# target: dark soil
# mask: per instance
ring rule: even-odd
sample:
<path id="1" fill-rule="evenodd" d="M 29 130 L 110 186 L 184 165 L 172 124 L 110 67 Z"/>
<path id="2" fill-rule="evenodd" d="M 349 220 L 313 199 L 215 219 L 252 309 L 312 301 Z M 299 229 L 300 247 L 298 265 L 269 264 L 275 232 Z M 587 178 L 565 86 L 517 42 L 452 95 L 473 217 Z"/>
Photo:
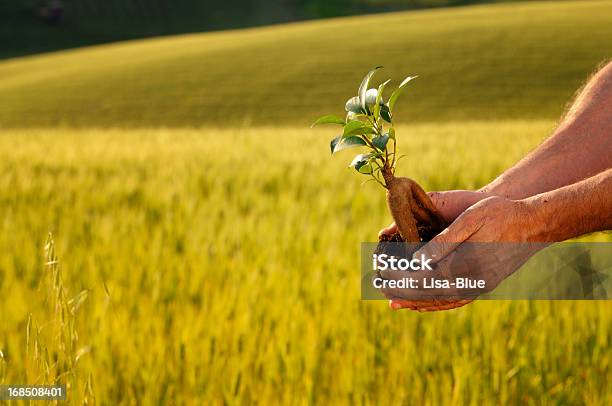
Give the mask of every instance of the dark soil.
<path id="1" fill-rule="evenodd" d="M 379 238 L 379 243 L 375 251 L 376 254 L 380 254 L 385 253 L 389 255 L 393 255 L 399 258 L 410 258 L 415 251 L 436 236 L 441 230 L 433 228 L 434 227 L 423 225 L 418 225 L 418 229 L 421 239 L 421 243 L 411 243 L 403 245 L 395 244 L 394 243 L 406 241 L 401 236 L 399 232 L 397 232 L 390 236 L 388 235 L 381 235 Z"/>

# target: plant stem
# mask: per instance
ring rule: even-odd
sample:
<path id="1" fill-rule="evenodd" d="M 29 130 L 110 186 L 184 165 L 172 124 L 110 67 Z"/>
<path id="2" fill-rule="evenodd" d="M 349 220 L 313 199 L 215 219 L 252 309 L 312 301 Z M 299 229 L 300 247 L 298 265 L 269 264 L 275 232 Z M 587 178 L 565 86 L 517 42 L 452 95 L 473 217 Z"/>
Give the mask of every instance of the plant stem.
<path id="1" fill-rule="evenodd" d="M 394 171 L 396 160 L 396 141 L 397 140 L 393 139 L 393 158 L 391 166 Z"/>
<path id="2" fill-rule="evenodd" d="M 371 148 L 375 150 L 377 149 L 365 135 L 361 135 L 361 137 L 367 145 Z"/>

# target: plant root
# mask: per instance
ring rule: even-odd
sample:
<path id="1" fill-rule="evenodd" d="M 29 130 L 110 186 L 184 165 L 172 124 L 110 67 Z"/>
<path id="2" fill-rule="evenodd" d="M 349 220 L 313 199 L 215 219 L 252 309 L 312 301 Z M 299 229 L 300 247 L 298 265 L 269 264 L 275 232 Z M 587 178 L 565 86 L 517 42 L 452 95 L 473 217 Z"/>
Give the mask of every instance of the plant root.
<path id="1" fill-rule="evenodd" d="M 435 235 L 444 229 L 446 225 L 442 217 L 437 210 L 431 200 L 421 187 L 413 180 L 406 178 L 396 178 L 392 176 L 385 178 L 388 190 L 387 193 L 387 201 L 389 209 L 398 227 L 399 232 L 403 239 L 408 242 L 420 242 L 429 240 L 422 237 L 428 237 L 432 234 Z M 420 231 L 428 235 L 421 235 Z"/>
<path id="2" fill-rule="evenodd" d="M 424 190 L 413 180 L 406 178 L 396 178 L 390 172 L 383 173 L 387 188 L 387 201 L 390 212 L 398 227 L 398 232 L 391 236 L 385 235 L 380 236 L 376 253 L 387 253 L 398 249 L 393 243 L 401 242 L 418 243 L 416 244 L 406 244 L 405 248 L 401 250 L 400 255 L 409 259 L 413 252 L 424 243 L 432 239 L 446 227 L 446 223 Z M 403 308 L 407 308 L 421 312 L 448 310 L 464 306 L 472 301 L 467 299 L 455 300 L 440 300 L 436 299 L 426 300 L 406 300 L 397 298 L 396 301 L 401 304 Z"/>

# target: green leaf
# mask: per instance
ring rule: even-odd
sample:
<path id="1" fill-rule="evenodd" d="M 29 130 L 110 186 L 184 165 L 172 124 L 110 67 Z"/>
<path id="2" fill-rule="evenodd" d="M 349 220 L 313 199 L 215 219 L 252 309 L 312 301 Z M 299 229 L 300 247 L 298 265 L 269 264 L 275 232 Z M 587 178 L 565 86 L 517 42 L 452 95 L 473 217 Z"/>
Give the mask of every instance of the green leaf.
<path id="1" fill-rule="evenodd" d="M 371 164 L 367 163 L 364 163 L 366 164 L 360 166 L 357 170 L 360 173 L 368 175 L 373 173 L 373 169 Z"/>
<path id="2" fill-rule="evenodd" d="M 356 136 L 349 136 L 339 140 L 337 143 L 335 143 L 332 149 L 332 154 L 337 152 L 351 147 L 362 146 L 367 146 L 366 142 L 360 137 Z"/>
<path id="3" fill-rule="evenodd" d="M 354 158 L 349 167 L 354 167 L 358 170 L 359 168 L 367 163 L 372 154 L 368 153 L 369 154 L 360 154 L 354 157 Z"/>
<path id="4" fill-rule="evenodd" d="M 343 136 L 337 136 L 331 140 L 330 145 L 331 154 L 333 154 L 338 143 L 341 141 L 342 137 Z"/>
<path id="5" fill-rule="evenodd" d="M 383 100 L 382 98 L 384 89 L 386 85 L 390 82 L 390 79 L 389 79 L 383 83 L 378 87 L 377 96 L 374 108 L 374 116 L 375 118 L 379 116 L 381 108 L 381 103 Z"/>
<path id="6" fill-rule="evenodd" d="M 392 118 L 390 110 L 388 106 L 387 105 L 383 105 L 380 109 L 380 115 L 382 119 L 389 123 L 392 123 Z"/>
<path id="7" fill-rule="evenodd" d="M 392 128 L 389 128 L 388 132 L 389 138 L 395 140 L 396 138 L 395 131 L 394 127 L 390 127 Z"/>
<path id="8" fill-rule="evenodd" d="M 366 117 L 366 115 L 361 113 L 348 112 L 346 117 L 346 121 L 347 123 L 351 121 L 359 121 L 361 117 L 362 118 Z"/>
<path id="9" fill-rule="evenodd" d="M 357 114 L 361 114 L 365 113 L 361 106 L 359 97 L 355 96 L 348 100 L 345 105 L 345 110 L 348 112 L 352 112 Z"/>
<path id="10" fill-rule="evenodd" d="M 385 135 L 380 135 L 375 137 L 372 139 L 372 143 L 379 149 L 383 151 L 384 151 L 388 142 L 389 138 L 389 134 L 383 134 Z"/>
<path id="11" fill-rule="evenodd" d="M 402 91 L 407 84 L 412 80 L 418 77 L 419 76 L 409 76 L 400 84 L 398 88 L 394 91 L 389 99 L 388 105 L 390 110 L 392 111 L 395 104 Z"/>
<path id="12" fill-rule="evenodd" d="M 347 136 L 348 135 L 353 131 L 360 128 L 364 125 L 362 122 L 358 121 L 349 121 L 344 127 L 343 132 L 343 136 Z"/>
<path id="13" fill-rule="evenodd" d="M 367 135 L 376 134 L 376 131 L 371 127 L 367 125 L 365 125 L 360 128 L 354 130 L 350 132 L 347 136 L 352 135 Z"/>
<path id="14" fill-rule="evenodd" d="M 335 115 L 326 115 L 317 119 L 311 126 L 311 128 L 320 124 L 338 124 L 345 125 L 345 121 L 341 118 Z"/>
<path id="15" fill-rule="evenodd" d="M 367 134 L 371 134 L 375 133 L 372 127 L 360 121 L 351 121 L 345 125 L 343 132 L 343 136 L 346 137 L 350 135 Z"/>
<path id="16" fill-rule="evenodd" d="M 381 66 L 377 66 L 366 75 L 363 79 L 359 88 L 358 94 L 360 106 L 366 111 L 365 95 L 367 91 L 369 84 L 370 81 L 375 72 L 379 69 L 383 67 Z"/>

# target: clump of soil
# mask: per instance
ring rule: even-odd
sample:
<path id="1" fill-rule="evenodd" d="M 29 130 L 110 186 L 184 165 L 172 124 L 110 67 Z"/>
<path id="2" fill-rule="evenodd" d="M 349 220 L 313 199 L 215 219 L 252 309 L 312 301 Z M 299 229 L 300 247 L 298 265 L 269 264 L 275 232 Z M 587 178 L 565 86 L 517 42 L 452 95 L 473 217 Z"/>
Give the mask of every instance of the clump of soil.
<path id="1" fill-rule="evenodd" d="M 438 234 L 440 230 L 435 229 L 429 226 L 421 225 L 416 225 L 421 239 L 420 243 L 414 243 L 403 245 L 403 251 L 398 252 L 399 245 L 393 243 L 406 242 L 398 231 L 392 235 L 383 235 L 379 236 L 379 242 L 375 251 L 375 253 L 380 254 L 384 253 L 398 257 L 410 258 L 415 251 Z"/>
<path id="2" fill-rule="evenodd" d="M 430 226 L 417 224 L 417 228 L 419 235 L 421 244 L 432 240 L 441 230 Z M 405 242 L 400 233 L 398 231 L 392 235 L 381 235 L 379 238 L 379 242 Z"/>

